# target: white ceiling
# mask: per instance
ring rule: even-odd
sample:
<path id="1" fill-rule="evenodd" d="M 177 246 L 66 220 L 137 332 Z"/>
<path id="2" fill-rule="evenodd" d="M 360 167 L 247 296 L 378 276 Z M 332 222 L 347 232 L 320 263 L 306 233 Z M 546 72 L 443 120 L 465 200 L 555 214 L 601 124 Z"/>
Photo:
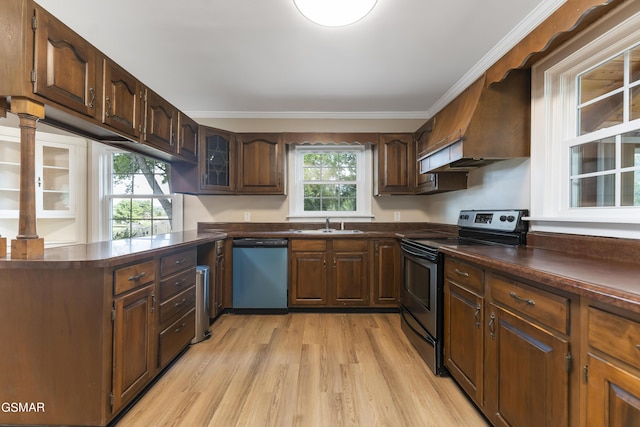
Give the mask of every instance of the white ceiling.
<path id="1" fill-rule="evenodd" d="M 545 17 L 565 0 L 381 0 L 366 18 L 350 26 L 339 28 L 323 27 L 312 23 L 299 14 L 292 0 L 109 0 L 35 0 L 41 5 L 171 103 L 196 118 L 263 117 L 426 118 L 434 114 Z"/>

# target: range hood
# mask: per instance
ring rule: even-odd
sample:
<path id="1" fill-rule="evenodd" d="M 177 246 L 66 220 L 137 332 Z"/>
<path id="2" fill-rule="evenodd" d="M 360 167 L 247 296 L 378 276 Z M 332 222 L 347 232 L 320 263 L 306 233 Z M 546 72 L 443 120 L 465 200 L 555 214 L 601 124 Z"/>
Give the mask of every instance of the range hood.
<path id="1" fill-rule="evenodd" d="M 531 95 L 529 70 L 512 70 L 504 81 L 485 86 L 485 74 L 472 84 L 455 99 L 431 119 L 433 128 L 422 156 L 418 158 L 419 173 L 430 173 L 442 171 L 468 170 L 500 160 L 519 157 L 528 157 L 530 153 L 530 111 Z"/>

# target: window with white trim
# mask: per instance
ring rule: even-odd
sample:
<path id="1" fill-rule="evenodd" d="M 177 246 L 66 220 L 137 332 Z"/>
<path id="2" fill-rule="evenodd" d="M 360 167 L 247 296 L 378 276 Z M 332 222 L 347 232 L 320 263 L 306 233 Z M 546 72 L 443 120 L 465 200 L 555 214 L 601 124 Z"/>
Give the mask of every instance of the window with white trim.
<path id="1" fill-rule="evenodd" d="M 356 218 L 371 218 L 370 196 L 371 192 L 371 150 L 362 146 L 335 146 L 294 146 L 291 153 L 293 176 L 290 180 L 290 218 L 320 218 L 331 217 Z"/>
<path id="2" fill-rule="evenodd" d="M 589 234 L 631 237 L 626 231 L 639 232 L 640 204 L 640 29 L 640 13 L 606 29 L 593 29 L 582 39 L 569 44 L 533 68 L 532 202 L 531 211 L 534 228 L 545 231 L 573 231 Z M 554 229 L 545 230 L 545 226 L 553 222 Z"/>
<path id="3" fill-rule="evenodd" d="M 176 195 L 171 193 L 169 185 L 170 164 L 138 154 L 123 151 L 107 150 L 104 157 L 109 160 L 105 171 L 107 175 L 104 198 L 104 221 L 105 239 L 112 240 L 168 233 L 175 229 L 174 224 L 177 218 L 181 218 L 181 213 L 177 211 L 182 209 L 181 204 L 176 204 Z"/>

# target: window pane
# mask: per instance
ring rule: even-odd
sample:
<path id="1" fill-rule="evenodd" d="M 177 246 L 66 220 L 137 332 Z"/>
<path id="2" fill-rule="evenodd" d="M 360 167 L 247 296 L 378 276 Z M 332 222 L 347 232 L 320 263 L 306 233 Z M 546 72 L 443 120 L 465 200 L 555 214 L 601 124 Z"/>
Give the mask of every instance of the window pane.
<path id="1" fill-rule="evenodd" d="M 322 205 L 321 210 L 324 211 L 338 211 L 339 202 L 339 198 L 323 198 L 322 201 Z"/>
<path id="2" fill-rule="evenodd" d="M 577 175 L 597 172 L 609 170 L 615 168 L 615 138 L 607 138 L 607 139 L 584 144 L 577 146 L 571 147 L 571 175 Z"/>
<path id="3" fill-rule="evenodd" d="M 640 118 L 640 84 L 630 90 L 630 111 L 629 115 L 631 120 L 635 120 Z"/>
<path id="4" fill-rule="evenodd" d="M 172 216 L 172 200 L 168 199 L 153 199 L 153 218 L 157 220 L 162 219 L 170 219 Z"/>
<path id="5" fill-rule="evenodd" d="M 324 197 L 336 197 L 338 193 L 337 192 L 337 186 L 335 185 L 322 185 L 321 188 L 321 196 Z"/>
<path id="6" fill-rule="evenodd" d="M 621 206 L 640 206 L 640 171 L 631 171 L 629 172 L 625 172 L 621 174 L 621 179 L 622 183 L 621 188 Z"/>
<path id="7" fill-rule="evenodd" d="M 614 206 L 615 202 L 615 176 L 611 174 L 606 175 L 584 178 L 571 179 L 571 207 L 593 207 Z"/>
<path id="8" fill-rule="evenodd" d="M 632 83 L 636 81 L 640 80 L 640 45 L 630 51 L 630 68 L 631 66 L 630 75 L 630 82 Z"/>
<path id="9" fill-rule="evenodd" d="M 322 159 L 323 155 L 322 154 L 314 153 L 307 153 L 309 154 L 304 154 L 303 159 L 303 161 L 304 167 L 308 167 L 313 166 L 318 167 L 322 165 L 323 163 Z"/>
<path id="10" fill-rule="evenodd" d="M 580 108 L 578 112 L 579 116 L 579 125 L 580 135 L 582 135 L 593 132 L 597 130 L 613 126 L 623 122 L 623 93 L 620 92 L 587 106 Z"/>
<path id="11" fill-rule="evenodd" d="M 321 188 L 322 186 L 318 184 L 306 184 L 303 186 L 304 194 L 304 198 L 316 197 L 320 197 L 321 192 Z"/>
<path id="12" fill-rule="evenodd" d="M 640 130 L 622 135 L 622 167 L 640 167 Z"/>
<path id="13" fill-rule="evenodd" d="M 319 211 L 321 210 L 321 206 L 320 199 L 318 198 L 305 198 L 304 201 L 304 211 Z"/>
<path id="14" fill-rule="evenodd" d="M 163 234 L 170 233 L 171 231 L 171 224 L 169 220 L 156 220 L 158 221 L 153 221 L 152 234 Z"/>
<path id="15" fill-rule="evenodd" d="M 580 103 L 584 103 L 591 100 L 622 87 L 624 83 L 624 54 L 623 54 L 579 76 Z"/>
<path id="16" fill-rule="evenodd" d="M 340 199 L 340 203 L 339 210 L 342 211 L 356 211 L 357 209 L 356 199 L 354 198 L 348 198 L 346 199 Z"/>
<path id="17" fill-rule="evenodd" d="M 320 180 L 322 179 L 322 169 L 319 167 L 305 167 L 303 170 L 303 178 L 305 181 Z"/>

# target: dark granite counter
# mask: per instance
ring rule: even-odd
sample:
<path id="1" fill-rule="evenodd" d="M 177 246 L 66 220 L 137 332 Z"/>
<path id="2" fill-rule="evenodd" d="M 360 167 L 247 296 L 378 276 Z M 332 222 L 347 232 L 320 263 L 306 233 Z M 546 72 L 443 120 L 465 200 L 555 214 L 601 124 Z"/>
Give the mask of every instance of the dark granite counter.
<path id="1" fill-rule="evenodd" d="M 44 257 L 40 259 L 20 260 L 11 259 L 10 257 L 0 258 L 0 270 L 12 268 L 73 268 L 96 267 L 107 267 L 130 262 L 182 248 L 188 248 L 226 238 L 226 233 L 210 232 L 185 231 L 146 237 L 135 238 L 74 245 L 45 249 Z"/>

